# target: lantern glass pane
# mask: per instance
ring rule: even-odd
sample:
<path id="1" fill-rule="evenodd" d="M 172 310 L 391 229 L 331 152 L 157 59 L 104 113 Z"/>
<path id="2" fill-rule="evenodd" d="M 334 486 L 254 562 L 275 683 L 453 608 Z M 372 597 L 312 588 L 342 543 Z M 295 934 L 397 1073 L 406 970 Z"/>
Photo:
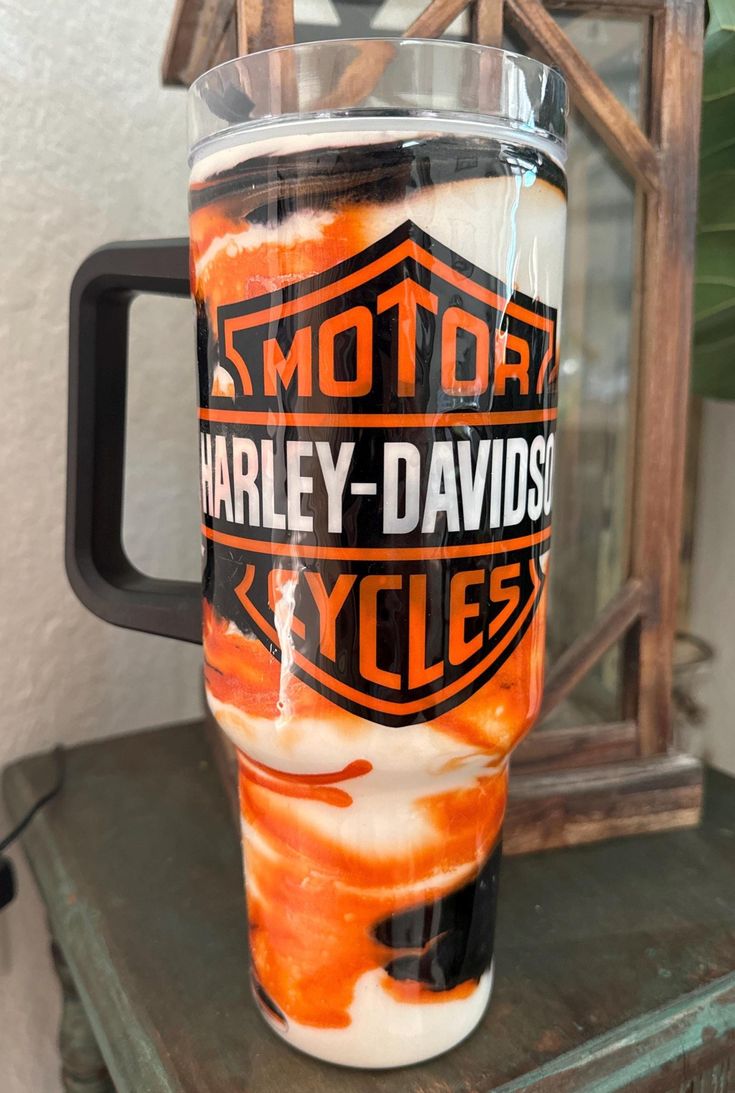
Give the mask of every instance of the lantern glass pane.
<path id="1" fill-rule="evenodd" d="M 643 76 L 647 50 L 647 20 L 642 18 L 553 12 L 555 20 L 579 52 L 608 87 L 639 122 L 643 121 L 646 103 L 647 83 Z"/>
<path id="2" fill-rule="evenodd" d="M 559 423 L 549 621 L 549 663 L 589 628 L 627 576 L 634 428 L 633 418 L 637 239 L 637 203 L 635 186 L 598 138 L 574 111 L 571 120 L 568 164 L 569 212 L 562 332 Z M 646 28 L 643 20 L 562 16 L 560 20 L 573 42 L 632 114 L 639 115 L 645 99 L 642 76 Z M 584 711 L 584 721 L 615 719 L 622 715 L 621 650 L 615 646 L 571 695 L 571 704 Z"/>

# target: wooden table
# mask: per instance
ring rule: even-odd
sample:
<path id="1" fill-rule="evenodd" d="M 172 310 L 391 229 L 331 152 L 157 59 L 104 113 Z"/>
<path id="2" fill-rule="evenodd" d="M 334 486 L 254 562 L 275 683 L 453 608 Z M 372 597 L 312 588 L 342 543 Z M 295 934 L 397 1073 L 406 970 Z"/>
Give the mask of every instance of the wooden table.
<path id="1" fill-rule="evenodd" d="M 238 842 L 200 723 L 177 725 L 74 748 L 69 753 L 64 791 L 34 820 L 23 840 L 46 906 L 66 998 L 62 1042 L 68 1093 L 326 1093 L 516 1093 L 611 1093 L 620 1090 L 724 1093 L 735 1085 L 735 782 L 710 771 L 703 829 L 663 834 L 510 859 L 504 863 L 496 949 L 498 978 L 489 1013 L 477 1033 L 444 1058 L 403 1071 L 365 1072 L 337 1069 L 295 1053 L 268 1031 L 248 996 L 245 918 Z M 10 815 L 17 819 L 53 779 L 50 758 L 38 755 L 14 764 L 3 775 Z"/>

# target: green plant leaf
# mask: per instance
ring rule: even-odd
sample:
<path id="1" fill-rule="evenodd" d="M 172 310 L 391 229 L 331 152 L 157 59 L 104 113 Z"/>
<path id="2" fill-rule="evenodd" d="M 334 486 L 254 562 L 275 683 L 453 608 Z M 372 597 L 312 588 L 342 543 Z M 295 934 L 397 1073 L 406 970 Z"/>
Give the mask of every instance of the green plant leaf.
<path id="1" fill-rule="evenodd" d="M 704 57 L 699 211 L 695 281 L 695 327 L 693 353 L 693 385 L 696 392 L 709 397 L 735 399 L 735 0 L 709 0 L 709 19 L 704 46 Z"/>

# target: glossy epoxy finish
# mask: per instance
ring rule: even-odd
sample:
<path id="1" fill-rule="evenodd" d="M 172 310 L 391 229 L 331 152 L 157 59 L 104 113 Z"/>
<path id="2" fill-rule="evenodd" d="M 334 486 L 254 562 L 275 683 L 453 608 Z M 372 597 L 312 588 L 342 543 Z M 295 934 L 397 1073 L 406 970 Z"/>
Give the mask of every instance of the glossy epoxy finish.
<path id="1" fill-rule="evenodd" d="M 194 164 L 191 194 L 192 278 L 198 307 L 203 527 L 205 546 L 205 674 L 210 707 L 237 745 L 255 992 L 266 1016 L 289 1041 L 321 1057 L 362 1066 L 397 1065 L 433 1055 L 463 1038 L 480 1019 L 489 993 L 500 834 L 507 789 L 507 755 L 534 719 L 540 701 L 556 392 L 556 345 L 565 209 L 563 174 L 535 149 L 455 131 L 393 131 L 298 136 L 229 147 Z"/>

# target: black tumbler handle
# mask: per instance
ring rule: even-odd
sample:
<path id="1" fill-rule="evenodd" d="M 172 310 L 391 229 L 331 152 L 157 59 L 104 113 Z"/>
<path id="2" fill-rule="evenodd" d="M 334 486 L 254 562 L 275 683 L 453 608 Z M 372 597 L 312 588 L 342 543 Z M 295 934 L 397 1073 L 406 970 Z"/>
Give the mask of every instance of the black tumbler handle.
<path id="1" fill-rule="evenodd" d="M 189 255 L 187 239 L 111 243 L 93 252 L 78 269 L 71 288 L 70 311 L 67 503 L 66 520 L 66 570 L 72 586 L 80 601 L 99 617 L 115 625 L 196 643 L 201 642 L 201 588 L 198 582 L 158 579 L 145 575 L 132 565 L 123 548 L 122 534 L 129 311 L 132 300 L 139 293 L 184 297 L 189 295 Z"/>

